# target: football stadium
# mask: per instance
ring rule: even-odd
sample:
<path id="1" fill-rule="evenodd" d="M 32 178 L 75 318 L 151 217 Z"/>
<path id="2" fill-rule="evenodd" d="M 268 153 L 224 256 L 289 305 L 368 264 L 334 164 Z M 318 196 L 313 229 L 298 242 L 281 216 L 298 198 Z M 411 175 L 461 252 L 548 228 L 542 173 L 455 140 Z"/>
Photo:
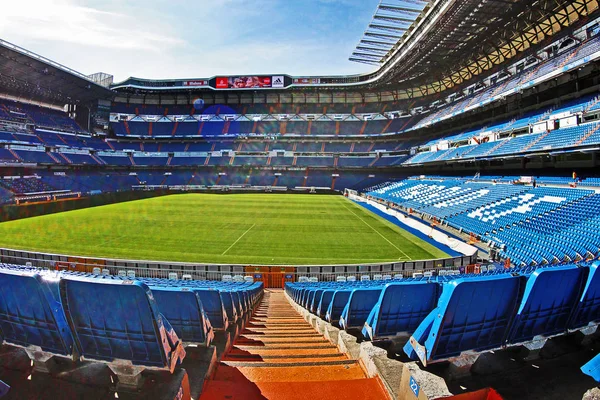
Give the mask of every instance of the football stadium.
<path id="1" fill-rule="evenodd" d="M 248 59 L 233 52 L 218 53 L 241 72 L 208 73 L 210 61 L 193 65 L 198 74 L 171 78 L 190 55 L 172 59 L 152 48 L 158 43 L 176 48 L 179 42 L 167 35 L 178 20 L 166 15 L 154 34 L 142 35 L 135 16 L 55 0 L 40 5 L 44 17 L 32 25 L 8 9 L 0 19 L 0 35 L 11 33 L 1 25 L 48 38 L 73 29 L 61 48 L 0 39 L 0 399 L 155 399 L 160 400 L 275 399 L 386 399 L 393 400 L 600 399 L 600 18 L 598 0 L 385 0 L 290 2 L 289 7 L 315 7 L 314 12 L 297 16 L 329 26 L 345 18 L 361 22 L 354 49 L 338 65 L 358 65 L 357 74 L 299 74 L 269 69 L 267 50 L 252 53 L 262 73 L 246 74 Z M 114 46 L 114 63 L 129 71 L 129 78 L 95 71 L 78 72 L 80 59 L 103 60 L 84 49 Z M 116 32 L 99 23 L 111 18 L 121 25 L 131 24 L 132 43 L 104 43 L 87 34 L 95 29 L 108 39 Z M 277 7 L 256 11 L 245 7 L 283 2 L 257 1 L 225 2 L 231 11 L 278 18 Z M 132 54 L 148 53 L 164 77 L 151 76 L 143 62 L 118 57 L 128 45 Z M 320 7 L 338 11 L 362 3 L 371 13 L 323 18 Z M 232 29 L 250 35 L 240 24 L 215 24 L 209 26 L 226 39 Z M 319 37 L 319 42 L 337 58 L 341 38 Z M 53 59 L 64 50 L 76 56 L 71 67 Z M 212 40 L 194 36 L 199 49 Z M 290 41 L 285 52 L 301 51 Z M 67 13 L 73 24 L 60 24 Z M 206 46 L 204 54 L 222 51 Z"/>

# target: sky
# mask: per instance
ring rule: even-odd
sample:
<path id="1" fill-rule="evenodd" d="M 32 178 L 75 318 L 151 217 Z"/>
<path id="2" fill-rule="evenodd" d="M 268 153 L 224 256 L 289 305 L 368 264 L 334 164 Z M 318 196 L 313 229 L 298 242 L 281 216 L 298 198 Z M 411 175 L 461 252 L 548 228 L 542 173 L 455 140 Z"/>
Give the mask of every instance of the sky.
<path id="1" fill-rule="evenodd" d="M 114 75 L 116 83 L 131 76 L 152 79 L 185 78 L 206 78 L 217 75 L 286 74 L 296 76 L 356 74 L 373 71 L 376 67 L 347 61 L 377 8 L 378 0 L 88 0 L 23 0 L 6 2 L 0 13 L 0 38 L 27 49 L 85 74 L 104 72 Z"/>

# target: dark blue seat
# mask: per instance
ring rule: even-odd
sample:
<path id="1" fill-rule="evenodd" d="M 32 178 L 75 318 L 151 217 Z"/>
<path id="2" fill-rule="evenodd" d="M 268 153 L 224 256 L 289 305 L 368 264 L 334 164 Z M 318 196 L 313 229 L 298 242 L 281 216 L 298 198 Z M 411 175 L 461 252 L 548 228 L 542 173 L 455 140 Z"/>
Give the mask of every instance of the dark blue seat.
<path id="1" fill-rule="evenodd" d="M 582 295 L 577 305 L 569 324 L 569 329 L 575 329 L 584 327 L 592 323 L 600 323 L 600 263 L 596 262 L 589 269 L 587 280 L 586 280 Z"/>
<path id="2" fill-rule="evenodd" d="M 199 295 L 205 312 L 213 328 L 217 331 L 226 330 L 228 326 L 228 318 L 223 306 L 222 300 L 219 291 L 214 289 L 195 289 L 195 292 Z"/>
<path id="3" fill-rule="evenodd" d="M 382 289 L 381 287 L 373 287 L 375 288 L 355 289 L 352 292 L 347 303 L 342 312 L 339 323 L 342 328 L 346 330 L 351 329 L 361 329 L 366 321 L 370 313 L 380 297 Z"/>
<path id="4" fill-rule="evenodd" d="M 123 280 L 110 280 L 87 278 L 68 278 L 60 280 L 60 292 L 66 318 L 72 329 L 79 353 L 87 359 L 111 362 L 126 360 L 137 366 L 167 369 L 172 372 L 185 356 L 185 351 L 180 340 L 167 320 L 161 314 L 149 288 L 139 281 Z"/>
<path id="5" fill-rule="evenodd" d="M 60 301 L 57 279 L 44 279 L 41 275 L 26 272 L 3 270 L 0 273 L 0 337 L 7 343 L 23 347 L 37 346 L 43 351 L 60 355 L 72 355 L 74 351 L 74 342 L 70 328 L 65 318 Z"/>
<path id="6" fill-rule="evenodd" d="M 537 336 L 542 336 L 546 337 L 566 332 L 570 318 L 580 297 L 584 281 L 587 276 L 588 269 L 570 265 L 537 269 L 528 278 L 523 297 L 508 339 L 508 343 L 515 344 L 531 341 Z"/>
<path id="7" fill-rule="evenodd" d="M 380 297 L 366 320 L 362 332 L 364 337 L 374 340 L 394 337 L 403 335 L 408 336 L 413 333 L 422 320 L 436 307 L 441 290 L 441 286 L 436 283 L 424 282 L 404 282 L 387 284 L 382 291 Z"/>
<path id="8" fill-rule="evenodd" d="M 333 295 L 332 299 L 326 314 L 326 320 L 333 325 L 338 325 L 342 313 L 350 297 L 352 290 L 336 290 Z"/>
<path id="9" fill-rule="evenodd" d="M 233 296 L 231 292 L 225 290 L 221 290 L 220 293 L 221 300 L 223 305 L 223 309 L 225 310 L 229 323 L 236 323 L 238 317 L 237 310 L 234 304 Z"/>
<path id="10" fill-rule="evenodd" d="M 180 339 L 185 342 L 199 344 L 208 346 L 212 340 L 213 336 L 212 327 L 204 311 L 199 295 L 187 288 L 159 288 L 153 287 L 152 292 L 161 314 L 166 317 L 169 322 Z"/>
<path id="11" fill-rule="evenodd" d="M 442 292 L 437 305 L 419 325 L 404 348 L 405 353 L 412 359 L 420 359 L 424 365 L 459 355 L 465 351 L 482 351 L 501 347 L 506 341 L 512 321 L 520 301 L 520 296 L 524 282 L 522 278 L 506 274 L 493 276 L 459 279 L 443 284 Z"/>

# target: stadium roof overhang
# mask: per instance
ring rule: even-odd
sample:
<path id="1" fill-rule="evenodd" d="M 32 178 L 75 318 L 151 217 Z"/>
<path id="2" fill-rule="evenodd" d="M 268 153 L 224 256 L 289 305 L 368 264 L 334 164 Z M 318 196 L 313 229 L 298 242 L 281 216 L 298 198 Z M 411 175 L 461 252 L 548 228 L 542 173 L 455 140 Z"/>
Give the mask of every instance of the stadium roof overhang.
<path id="1" fill-rule="evenodd" d="M 5 41 L 0 40 L 0 93 L 20 98 L 61 106 L 68 104 L 79 104 L 83 105 L 95 103 L 99 98 L 109 100 L 114 97 L 115 93 L 109 89 L 99 85 L 86 76 L 69 68 Z"/>
<path id="2" fill-rule="evenodd" d="M 373 76 L 377 78 L 372 87 L 394 87 L 418 92 L 422 95 L 440 92 L 467 82 L 511 60 L 515 60 L 526 54 L 528 50 L 543 44 L 568 28 L 584 23 L 591 15 L 598 12 L 598 0 L 439 0 L 433 2 L 396 44 L 393 53 Z"/>

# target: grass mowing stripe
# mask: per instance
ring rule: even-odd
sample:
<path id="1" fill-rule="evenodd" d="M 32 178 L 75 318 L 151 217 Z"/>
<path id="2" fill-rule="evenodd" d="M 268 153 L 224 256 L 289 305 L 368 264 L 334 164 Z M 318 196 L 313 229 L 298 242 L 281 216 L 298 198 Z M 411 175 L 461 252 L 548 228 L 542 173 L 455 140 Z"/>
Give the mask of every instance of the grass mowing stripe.
<path id="1" fill-rule="evenodd" d="M 255 222 L 251 227 L 242 234 L 237 240 L 222 253 L 222 255 L 224 255 L 236 244 L 253 228 L 257 225 L 256 224 Z"/>
<path id="2" fill-rule="evenodd" d="M 370 224 L 365 221 L 357 214 L 349 208 L 344 204 L 345 209 L 346 208 L 360 220 L 375 232 L 384 239 L 391 245 L 394 247 L 407 258 L 409 259 L 407 260 L 412 260 L 412 258 L 410 257 L 403 251 L 393 243 L 377 230 L 370 225 Z"/>

